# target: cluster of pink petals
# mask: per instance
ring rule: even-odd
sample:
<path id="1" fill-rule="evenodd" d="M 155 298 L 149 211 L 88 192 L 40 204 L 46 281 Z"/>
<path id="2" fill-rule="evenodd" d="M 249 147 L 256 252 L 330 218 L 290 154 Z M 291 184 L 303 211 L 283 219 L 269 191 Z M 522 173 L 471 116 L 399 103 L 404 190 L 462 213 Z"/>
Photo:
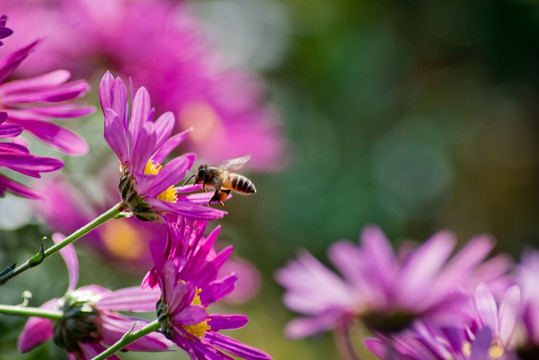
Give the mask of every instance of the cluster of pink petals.
<path id="1" fill-rule="evenodd" d="M 464 360 L 490 360 L 494 359 L 515 360 L 519 359 L 515 351 L 516 345 L 512 340 L 515 333 L 521 303 L 519 286 L 514 285 L 507 288 L 499 305 L 485 283 L 480 283 L 469 297 L 469 304 L 466 308 L 469 313 L 469 319 L 456 318 L 453 324 L 449 326 L 434 326 L 420 322 L 408 331 L 390 337 L 370 338 L 364 341 L 367 348 L 381 359 L 410 360 L 443 360 L 447 359 Z"/>
<path id="2" fill-rule="evenodd" d="M 436 234 L 412 252 L 404 246 L 396 255 L 381 230 L 375 227 L 367 227 L 362 233 L 360 246 L 344 241 L 334 243 L 329 252 L 330 260 L 343 276 L 336 275 L 307 253 L 301 254 L 298 260 L 292 261 L 276 274 L 277 281 L 286 288 L 284 303 L 290 308 L 307 316 L 289 322 L 286 331 L 289 337 L 298 338 L 342 326 L 349 326 L 354 319 L 367 320 L 371 314 L 382 319 L 387 316 L 386 324 L 394 314 L 406 315 L 413 321 L 421 319 L 440 324 L 450 323 L 466 315 L 462 310 L 468 299 L 466 289 L 472 289 L 482 280 L 497 288 L 508 282 L 502 275 L 508 271 L 510 262 L 505 256 L 499 256 L 483 262 L 494 245 L 492 240 L 487 237 L 478 237 L 472 240 L 448 261 L 450 255 L 456 244 L 453 234 L 445 231 Z M 479 275 L 486 275 L 481 280 Z"/>
<path id="3" fill-rule="evenodd" d="M 144 312 L 153 311 L 161 292 L 144 290 L 135 287 L 112 291 L 96 285 L 92 285 L 76 288 L 78 277 L 78 262 L 73 245 L 69 245 L 60 250 L 68 269 L 69 277 L 69 287 L 63 299 L 51 299 L 40 307 L 50 310 L 62 310 L 63 303 L 73 299 L 77 301 L 84 301 L 98 312 L 99 321 L 97 321 L 99 337 L 93 341 L 78 341 L 79 351 L 75 353 L 68 353 L 70 359 L 91 359 L 119 340 L 124 334 L 142 327 L 148 323 L 147 321 L 122 315 L 117 311 L 138 312 Z M 54 336 L 53 321 L 44 318 L 30 317 L 20 335 L 18 343 L 20 351 L 25 352 L 29 351 L 40 344 Z M 132 351 L 167 351 L 172 343 L 159 333 L 151 333 L 128 345 L 126 349 Z M 63 236 L 56 234 L 52 237 L 56 243 L 63 240 Z M 114 355 L 109 359 L 120 359 Z"/>
<path id="4" fill-rule="evenodd" d="M 172 202 L 159 199 L 159 195 L 182 180 L 193 165 L 196 156 L 191 153 L 176 157 L 163 166 L 157 174 L 146 174 L 145 169 L 150 162 L 161 166 L 165 159 L 185 138 L 190 130 L 182 132 L 170 137 L 174 126 L 174 115 L 170 112 L 166 112 L 153 121 L 155 110 L 151 107 L 150 96 L 144 87 L 139 88 L 133 97 L 130 114 L 126 86 L 120 78 L 115 78 L 108 72 L 103 76 L 99 89 L 99 97 L 105 118 L 104 137 L 119 159 L 119 166 L 122 179 L 133 185 L 135 193 L 156 212 L 170 213 L 196 219 L 215 219 L 223 216 L 226 212 L 205 206 L 212 194 L 203 194 L 183 195 L 201 187 L 193 185 L 173 188 L 178 194 L 176 201 Z M 129 209 L 138 217 L 137 209 L 127 199 L 123 199 Z"/>
<path id="5" fill-rule="evenodd" d="M 89 85 L 83 80 L 67 82 L 71 75 L 67 70 L 56 70 L 43 75 L 37 76 L 31 78 L 7 81 L 6 80 L 39 44 L 41 40 L 36 40 L 0 59 L 0 111 L 5 111 L 8 115 L 7 122 L 20 125 L 26 132 L 30 133 L 50 146 L 69 155 L 83 155 L 89 150 L 85 140 L 71 131 L 48 121 L 53 118 L 58 119 L 77 118 L 88 114 L 94 111 L 93 107 L 87 106 L 82 102 L 75 101 L 85 96 L 89 89 Z"/>
<path id="6" fill-rule="evenodd" d="M 62 162 L 53 158 L 39 157 L 32 155 L 25 146 L 8 141 L 5 141 L 15 137 L 22 133 L 23 128 L 16 124 L 10 124 L 6 123 L 7 114 L 4 112 L 0 112 L 0 139 L 4 140 L 0 145 L 0 168 L 5 168 L 32 177 L 39 178 L 41 172 L 48 172 L 57 170 L 63 166 Z M 27 187 L 5 176 L 0 174 L 0 197 L 7 191 L 17 195 L 30 198 L 37 198 L 41 196 L 38 193 Z"/>
<path id="7" fill-rule="evenodd" d="M 232 246 L 216 253 L 213 247 L 219 233 L 219 227 L 205 237 L 203 235 L 207 222 L 201 221 L 190 223 L 180 218 L 174 223 L 167 223 L 168 237 L 164 243 L 157 241 L 150 243 L 155 265 L 145 278 L 143 284 L 144 288 L 153 287 L 158 284 L 167 310 L 165 316 L 170 327 L 170 338 L 182 349 L 187 352 L 192 360 L 213 359 L 233 359 L 222 350 L 241 358 L 253 360 L 272 359 L 269 355 L 257 349 L 253 348 L 218 332 L 242 327 L 249 321 L 246 316 L 239 314 L 231 314 L 225 315 L 208 313 L 208 307 L 231 293 L 234 288 L 237 277 L 234 273 L 218 280 L 218 271 L 231 254 Z M 205 326 L 205 330 L 196 335 L 188 331 L 186 326 Z"/>
<path id="8" fill-rule="evenodd" d="M 41 172 L 48 172 L 56 170 L 63 166 L 63 162 L 50 158 L 32 156 L 25 145 L 25 141 L 16 137 L 24 131 L 35 136 L 52 147 L 71 155 L 78 155 L 86 153 L 88 149 L 86 142 L 75 133 L 48 121 L 52 118 L 71 118 L 83 116 L 93 111 L 93 107 L 88 107 L 84 103 L 73 101 L 82 97 L 90 89 L 86 81 L 78 81 L 66 83 L 70 76 L 69 72 L 62 70 L 53 71 L 47 74 L 26 79 L 6 81 L 41 41 L 35 40 L 27 45 L 8 54 L 0 59 L 0 138 L 4 139 L 0 144 L 0 166 L 32 177 L 39 178 Z M 23 185 L 3 175 L 0 175 L 0 197 L 7 191 L 17 195 L 30 198 L 39 198 L 38 193 Z M 3 14 L 0 18 L 0 39 L 9 36 L 14 32 L 5 26 L 8 17 Z"/>
<path id="9" fill-rule="evenodd" d="M 31 72 L 49 71 L 60 66 L 65 67 L 77 75 L 89 78 L 106 68 L 133 79 L 134 83 L 147 88 L 158 109 L 165 109 L 173 111 L 178 129 L 195 128 L 194 135 L 186 144 L 206 161 L 214 163 L 251 153 L 250 166 L 261 170 L 274 169 L 282 166 L 285 145 L 279 120 L 274 111 L 265 103 L 260 79 L 244 69 L 226 69 L 220 63 L 216 54 L 208 46 L 209 42 L 187 3 L 164 0 L 60 0 L 56 2 L 15 0 L 7 8 L 15 25 L 26 30 L 17 38 L 20 43 L 39 36 L 48 38 L 44 47 L 45 59 L 29 63 L 25 70 Z M 31 18 L 41 23 L 40 27 L 32 26 Z"/>

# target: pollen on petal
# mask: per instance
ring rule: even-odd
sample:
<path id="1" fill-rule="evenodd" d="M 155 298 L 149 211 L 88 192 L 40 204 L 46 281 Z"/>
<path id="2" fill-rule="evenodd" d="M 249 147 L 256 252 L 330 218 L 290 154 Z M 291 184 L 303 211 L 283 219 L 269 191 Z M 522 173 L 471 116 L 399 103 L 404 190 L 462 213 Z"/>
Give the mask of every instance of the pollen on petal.
<path id="1" fill-rule="evenodd" d="M 144 174 L 147 175 L 154 175 L 158 174 L 162 167 L 162 165 L 157 162 L 152 161 L 154 160 L 149 160 L 146 165 L 144 170 Z"/>
<path id="2" fill-rule="evenodd" d="M 177 202 L 177 193 L 176 189 L 172 186 L 171 186 L 156 197 L 159 198 L 157 199 L 168 202 L 175 203 Z"/>

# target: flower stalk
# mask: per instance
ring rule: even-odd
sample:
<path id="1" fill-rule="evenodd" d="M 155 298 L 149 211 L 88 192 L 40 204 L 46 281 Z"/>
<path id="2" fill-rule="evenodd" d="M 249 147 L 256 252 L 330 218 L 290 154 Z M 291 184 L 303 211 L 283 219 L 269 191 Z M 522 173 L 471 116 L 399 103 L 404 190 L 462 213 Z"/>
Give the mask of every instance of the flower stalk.
<path id="1" fill-rule="evenodd" d="M 97 356 L 91 360 L 102 360 L 106 359 L 112 355 L 126 347 L 128 345 L 142 337 L 160 329 L 161 326 L 158 320 L 155 320 L 142 328 L 134 332 L 129 332 L 124 335 L 121 339 L 111 346 L 106 350 Z"/>
<path id="2" fill-rule="evenodd" d="M 67 237 L 62 241 L 43 251 L 43 246 L 42 244 L 39 252 L 31 258 L 26 261 L 22 264 L 16 267 L 12 265 L 0 275 L 0 286 L 5 284 L 9 280 L 30 268 L 34 267 L 40 264 L 43 260 L 52 255 L 73 242 L 95 229 L 109 220 L 114 218 L 120 214 L 125 208 L 122 203 L 118 203 L 108 210 L 84 226 L 80 228 Z"/>
<path id="3" fill-rule="evenodd" d="M 0 313 L 11 315 L 20 316 L 32 316 L 44 318 L 52 320 L 60 320 L 64 314 L 60 311 L 56 310 L 49 310 L 41 308 L 28 307 L 19 305 L 0 305 Z"/>

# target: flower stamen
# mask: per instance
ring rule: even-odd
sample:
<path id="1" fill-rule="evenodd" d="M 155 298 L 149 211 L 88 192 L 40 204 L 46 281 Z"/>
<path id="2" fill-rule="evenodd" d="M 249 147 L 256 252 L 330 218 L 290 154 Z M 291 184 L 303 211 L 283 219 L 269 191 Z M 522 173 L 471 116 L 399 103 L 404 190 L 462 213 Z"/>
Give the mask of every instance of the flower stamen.
<path id="1" fill-rule="evenodd" d="M 144 170 L 144 174 L 147 175 L 157 175 L 162 168 L 162 165 L 157 162 L 152 161 L 154 160 L 149 160 L 146 165 Z"/>
<path id="2" fill-rule="evenodd" d="M 172 186 L 171 186 L 157 196 L 158 199 L 164 201 L 174 203 L 176 203 L 178 199 L 177 197 L 177 193 L 176 189 Z"/>
<path id="3" fill-rule="evenodd" d="M 209 318 L 197 324 L 191 325 L 181 325 L 180 327 L 182 328 L 195 337 L 200 339 L 204 337 L 206 332 L 207 331 L 211 330 L 211 326 L 207 324 L 209 320 Z M 194 297 L 190 305 L 202 305 L 201 300 L 199 294 L 202 290 L 198 288 Z"/>

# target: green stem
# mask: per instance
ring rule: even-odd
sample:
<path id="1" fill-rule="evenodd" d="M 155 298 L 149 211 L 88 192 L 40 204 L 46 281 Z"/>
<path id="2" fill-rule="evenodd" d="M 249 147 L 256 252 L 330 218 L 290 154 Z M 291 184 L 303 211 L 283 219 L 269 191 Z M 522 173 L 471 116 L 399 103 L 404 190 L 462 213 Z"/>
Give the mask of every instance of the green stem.
<path id="1" fill-rule="evenodd" d="M 98 217 L 68 236 L 62 241 L 43 251 L 43 244 L 41 244 L 40 252 L 35 255 L 22 264 L 17 267 L 13 266 L 4 271 L 0 277 L 0 285 L 2 285 L 12 278 L 30 268 L 38 265 L 46 258 L 60 250 L 88 233 L 104 223 L 120 214 L 124 209 L 123 203 L 119 203 Z"/>
<path id="2" fill-rule="evenodd" d="M 11 315 L 24 316 L 34 316 L 48 319 L 53 320 L 60 320 L 64 314 L 60 311 L 46 310 L 47 309 L 29 307 L 8 305 L 0 305 L 0 313 Z"/>
<path id="3" fill-rule="evenodd" d="M 161 326 L 158 320 L 155 320 L 144 327 L 134 332 L 129 332 L 122 336 L 122 338 L 103 352 L 97 356 L 91 360 L 102 360 L 106 359 L 110 356 L 121 350 L 133 342 L 146 335 L 159 330 Z"/>

